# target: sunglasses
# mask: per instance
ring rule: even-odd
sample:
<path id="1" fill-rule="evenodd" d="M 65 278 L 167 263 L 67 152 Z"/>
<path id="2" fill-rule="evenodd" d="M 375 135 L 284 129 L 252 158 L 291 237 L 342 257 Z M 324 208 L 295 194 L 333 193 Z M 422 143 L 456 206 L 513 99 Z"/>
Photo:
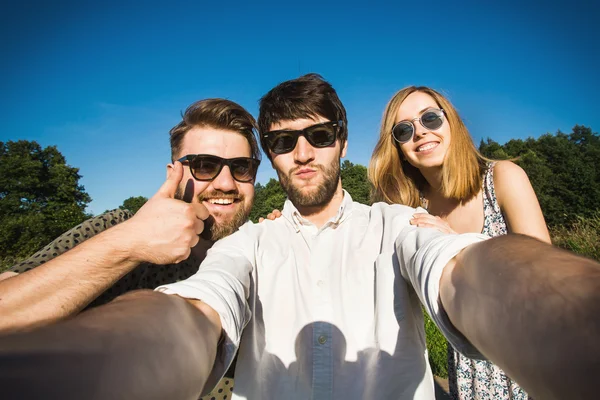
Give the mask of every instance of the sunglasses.
<path id="1" fill-rule="evenodd" d="M 337 137 L 339 130 L 343 125 L 343 121 L 337 121 L 335 122 L 327 122 L 313 125 L 301 130 L 278 130 L 267 132 L 261 136 L 265 139 L 268 149 L 275 154 L 283 154 L 288 153 L 293 150 L 296 146 L 299 136 L 304 136 L 311 145 L 316 148 L 322 148 L 327 147 L 334 143 Z"/>
<path id="2" fill-rule="evenodd" d="M 411 140 L 416 129 L 413 122 L 417 119 L 423 127 L 430 130 L 437 130 L 442 126 L 444 119 L 444 109 L 427 109 L 420 117 L 409 120 L 403 120 L 394 125 L 392 129 L 392 135 L 395 140 L 400 143 L 405 143 Z"/>
<path id="3" fill-rule="evenodd" d="M 227 159 L 212 155 L 200 154 L 199 155 L 191 154 L 176 160 L 182 163 L 189 162 L 190 172 L 195 179 L 201 181 L 212 181 L 218 176 L 225 165 L 229 167 L 230 172 L 232 176 L 236 181 L 244 183 L 254 181 L 260 164 L 260 160 L 254 158 L 240 157 Z"/>

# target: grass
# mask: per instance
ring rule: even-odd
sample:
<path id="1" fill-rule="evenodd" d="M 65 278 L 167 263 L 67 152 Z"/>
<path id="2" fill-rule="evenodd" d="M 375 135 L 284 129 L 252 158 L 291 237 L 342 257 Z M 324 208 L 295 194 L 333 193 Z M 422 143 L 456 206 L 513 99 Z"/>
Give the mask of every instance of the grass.
<path id="1" fill-rule="evenodd" d="M 561 226 L 555 227 L 550 230 L 552 241 L 554 245 L 600 262 L 600 211 L 598 211 L 591 217 L 587 218 L 579 217 L 576 222 L 569 226 Z"/>

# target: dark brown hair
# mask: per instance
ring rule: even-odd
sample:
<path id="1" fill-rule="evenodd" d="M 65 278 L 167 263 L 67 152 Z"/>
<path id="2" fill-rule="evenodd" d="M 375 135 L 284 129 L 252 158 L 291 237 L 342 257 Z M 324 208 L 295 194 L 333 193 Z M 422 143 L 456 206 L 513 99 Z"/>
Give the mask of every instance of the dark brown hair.
<path id="1" fill-rule="evenodd" d="M 259 112 L 258 125 L 260 134 L 268 132 L 273 124 L 285 120 L 294 120 L 304 118 L 313 118 L 320 116 L 332 121 L 343 121 L 338 138 L 343 145 L 347 139 L 348 133 L 346 111 L 335 90 L 320 74 L 311 73 L 295 79 L 286 81 L 278 85 L 261 98 Z M 263 151 L 270 158 L 269 151 L 264 138 L 261 135 L 260 140 Z"/>
<path id="2" fill-rule="evenodd" d="M 255 134 L 256 126 L 256 122 L 252 115 L 239 105 L 229 100 L 223 99 L 204 99 L 196 102 L 190 105 L 182 116 L 182 121 L 170 130 L 170 139 L 172 159 L 174 160 L 178 157 L 181 150 L 181 144 L 186 133 L 191 129 L 197 127 L 210 127 L 216 129 L 228 130 L 240 133 L 248 140 L 253 158 L 260 159 L 260 150 L 258 146 Z"/>

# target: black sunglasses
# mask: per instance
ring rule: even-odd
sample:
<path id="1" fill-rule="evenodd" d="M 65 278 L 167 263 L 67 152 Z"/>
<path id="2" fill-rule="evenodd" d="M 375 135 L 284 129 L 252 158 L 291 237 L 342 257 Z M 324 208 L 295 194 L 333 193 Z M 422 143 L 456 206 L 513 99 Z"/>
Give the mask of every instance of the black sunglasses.
<path id="1" fill-rule="evenodd" d="M 405 143 L 411 140 L 416 129 L 413 122 L 417 119 L 424 128 L 432 130 L 437 130 L 442 126 L 444 119 L 444 109 L 427 109 L 420 117 L 409 120 L 403 120 L 394 125 L 392 132 L 393 138 L 400 143 Z"/>
<path id="2" fill-rule="evenodd" d="M 339 130 L 343 125 L 343 121 L 330 122 L 332 121 L 310 126 L 301 130 L 277 130 L 264 133 L 262 136 L 265 140 L 268 148 L 275 154 L 284 154 L 293 150 L 296 146 L 299 136 L 303 135 L 311 145 L 316 148 L 323 148 L 329 146 L 335 142 Z"/>
<path id="3" fill-rule="evenodd" d="M 202 154 L 190 154 L 176 160 L 183 163 L 188 160 L 191 174 L 196 180 L 203 181 L 211 181 L 217 177 L 225 165 L 229 167 L 231 175 L 236 181 L 244 183 L 254 181 L 260 164 L 260 160 L 254 158 L 242 157 L 227 159 L 212 155 Z"/>

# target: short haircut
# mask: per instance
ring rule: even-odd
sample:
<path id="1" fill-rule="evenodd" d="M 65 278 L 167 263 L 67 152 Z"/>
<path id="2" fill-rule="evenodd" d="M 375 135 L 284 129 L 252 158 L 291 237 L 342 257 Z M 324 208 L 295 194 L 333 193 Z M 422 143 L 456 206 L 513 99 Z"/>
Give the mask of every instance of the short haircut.
<path id="1" fill-rule="evenodd" d="M 242 107 L 236 103 L 225 99 L 204 99 L 196 102 L 190 105 L 182 115 L 182 121 L 170 130 L 170 134 L 171 156 L 172 160 L 177 159 L 181 150 L 181 146 L 186 133 L 190 130 L 196 127 L 208 127 L 216 129 L 233 131 L 241 134 L 248 140 L 253 158 L 260 159 L 260 150 L 255 136 L 256 126 L 256 122 L 252 115 Z"/>
<path id="2" fill-rule="evenodd" d="M 258 123 L 260 135 L 260 141 L 263 151 L 270 158 L 269 150 L 262 135 L 270 130 L 272 125 L 281 121 L 305 118 L 315 118 L 320 116 L 332 121 L 342 121 L 342 126 L 339 132 L 338 138 L 343 145 L 347 139 L 348 133 L 346 111 L 335 90 L 320 74 L 311 73 L 292 80 L 289 80 L 279 84 L 260 99 L 260 103 Z"/>

